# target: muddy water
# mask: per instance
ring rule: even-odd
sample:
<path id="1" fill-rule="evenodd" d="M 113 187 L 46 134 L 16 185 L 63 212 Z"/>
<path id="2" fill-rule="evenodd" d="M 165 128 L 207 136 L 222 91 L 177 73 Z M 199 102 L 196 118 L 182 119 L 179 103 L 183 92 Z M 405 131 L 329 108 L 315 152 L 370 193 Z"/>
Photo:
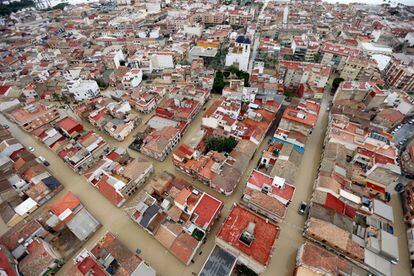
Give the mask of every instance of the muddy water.
<path id="1" fill-rule="evenodd" d="M 210 189 L 201 183 L 193 180 L 180 172 L 175 170 L 169 156 L 164 162 L 153 161 L 156 172 L 166 170 L 186 179 L 200 189 L 208 192 L 225 202 L 225 206 L 219 220 L 212 229 L 206 243 L 202 248 L 202 254 L 195 257 L 195 263 L 187 267 L 180 262 L 151 236 L 142 230 L 126 216 L 122 210 L 115 207 L 81 177 L 68 168 L 54 153 L 13 124 L 9 123 L 11 132 L 27 147 L 34 146 L 35 154 L 44 156 L 51 164 L 49 168 L 54 176 L 63 183 L 66 189 L 51 201 L 62 196 L 69 190 L 79 197 L 88 210 L 100 221 L 103 226 L 85 245 L 89 250 L 103 234 L 108 231 L 114 232 L 130 250 L 134 251 L 138 248 L 142 250 L 142 257 L 162 275 L 192 275 L 192 272 L 198 273 L 208 256 L 214 245 L 214 237 L 224 219 L 228 214 L 233 203 L 240 200 L 245 183 L 249 174 L 255 167 L 266 145 L 267 137 L 256 152 L 248 168 L 243 176 L 238 188 L 232 196 L 226 197 Z M 297 247 L 304 241 L 302 235 L 302 229 L 304 222 L 304 217 L 298 215 L 296 211 L 299 204 L 302 200 L 308 200 L 312 191 L 313 181 L 316 175 L 322 148 L 322 143 L 327 122 L 326 103 L 324 102 L 318 123 L 308 142 L 296 183 L 297 189 L 285 219 L 286 223 L 281 224 L 281 233 L 274 252 L 272 260 L 264 275 L 292 275 L 294 267 Z M 181 143 L 188 143 L 200 129 L 202 114 L 199 114 L 186 132 Z M 119 142 L 100 132 L 112 145 L 126 148 L 133 139 L 133 135 L 128 136 L 124 142 Z M 398 275 L 404 275 L 408 268 L 407 258 L 404 258 L 404 264 Z M 65 264 L 59 274 L 64 276 L 69 264 Z M 3 222 L 0 226 L 1 234 L 7 230 Z M 128 149 L 131 156 L 137 156 L 141 154 Z M 144 122 L 150 118 L 151 114 L 142 116 Z M 85 128 L 94 129 L 91 125 L 84 122 Z M 2 114 L 0 118 L 2 122 L 6 120 Z M 214 101 L 210 100 L 207 107 Z M 401 214 L 395 217 L 400 218 Z"/>

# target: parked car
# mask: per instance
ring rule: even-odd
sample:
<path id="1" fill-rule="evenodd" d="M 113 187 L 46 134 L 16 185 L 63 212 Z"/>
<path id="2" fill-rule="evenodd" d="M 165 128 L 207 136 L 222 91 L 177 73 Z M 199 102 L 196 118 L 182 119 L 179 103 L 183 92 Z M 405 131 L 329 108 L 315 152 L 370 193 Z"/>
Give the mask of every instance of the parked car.
<path id="1" fill-rule="evenodd" d="M 3 127 L 6 129 L 10 128 L 9 127 L 9 125 L 5 124 L 3 124 Z"/>
<path id="2" fill-rule="evenodd" d="M 32 147 L 28 147 L 28 149 L 30 152 L 34 152 L 34 148 Z"/>
<path id="3" fill-rule="evenodd" d="M 394 188 L 397 193 L 399 193 L 403 192 L 404 188 L 404 187 L 403 183 L 399 183 L 394 187 L 396 188 Z"/>
<path id="4" fill-rule="evenodd" d="M 46 166 L 49 166 L 50 164 L 44 157 L 40 156 L 36 158 L 36 160 L 37 162 L 42 164 Z"/>
<path id="5" fill-rule="evenodd" d="M 302 201 L 299 206 L 298 211 L 298 212 L 300 215 L 304 215 L 306 213 L 307 207 L 308 207 L 306 202 Z"/>

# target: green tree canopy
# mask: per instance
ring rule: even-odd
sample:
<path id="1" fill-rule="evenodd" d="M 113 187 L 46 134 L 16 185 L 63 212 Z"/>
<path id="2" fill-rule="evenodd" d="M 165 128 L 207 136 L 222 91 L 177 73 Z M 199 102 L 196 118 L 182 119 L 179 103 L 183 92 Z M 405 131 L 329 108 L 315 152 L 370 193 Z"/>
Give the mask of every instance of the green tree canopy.
<path id="1" fill-rule="evenodd" d="M 230 153 L 234 148 L 237 144 L 236 138 L 232 137 L 226 138 L 214 137 L 210 137 L 205 140 L 206 144 L 206 148 L 207 152 L 211 150 L 213 150 L 219 152 L 225 152 Z"/>

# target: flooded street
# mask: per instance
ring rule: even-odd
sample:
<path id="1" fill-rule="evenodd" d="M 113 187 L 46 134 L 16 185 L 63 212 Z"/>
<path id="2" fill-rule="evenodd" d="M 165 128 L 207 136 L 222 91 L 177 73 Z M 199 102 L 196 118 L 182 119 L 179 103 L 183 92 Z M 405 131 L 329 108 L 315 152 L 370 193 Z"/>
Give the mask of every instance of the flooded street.
<path id="1" fill-rule="evenodd" d="M 301 201 L 309 202 L 313 189 L 313 183 L 317 175 L 317 171 L 319 166 L 322 150 L 323 142 L 328 121 L 328 114 L 326 110 L 328 102 L 327 97 L 324 97 L 321 107 L 317 124 L 307 142 L 301 165 L 295 183 L 296 191 L 291 203 L 289 206 L 286 217 L 280 225 L 281 232 L 278 240 L 276 246 L 272 261 L 269 267 L 268 271 L 278 271 L 278 275 L 292 275 L 295 267 L 295 260 L 298 247 L 306 240 L 302 235 L 305 216 L 299 215 L 297 211 Z"/>
<path id="2" fill-rule="evenodd" d="M 163 162 L 152 160 L 156 173 L 165 170 L 189 181 L 198 188 L 207 192 L 226 202 L 219 220 L 214 226 L 202 248 L 202 253 L 194 258 L 195 263 L 187 267 L 166 250 L 160 243 L 130 220 L 123 210 L 116 207 L 80 176 L 75 173 L 49 149 L 16 126 L 9 122 L 11 132 L 22 143 L 27 147 L 31 146 L 35 148 L 34 154 L 44 156 L 50 163 L 50 171 L 66 188 L 50 201 L 52 202 L 69 191 L 73 192 L 82 202 L 85 206 L 102 224 L 102 228 L 83 246 L 90 249 L 105 232 L 110 231 L 117 235 L 120 239 L 130 250 L 134 251 L 138 248 L 142 250 L 141 256 L 152 266 L 156 269 L 159 275 L 191 275 L 200 271 L 214 245 L 214 237 L 224 219 L 228 214 L 233 203 L 240 200 L 247 178 L 256 165 L 261 156 L 261 152 L 266 148 L 268 137 L 266 137 L 256 152 L 237 189 L 231 197 L 226 197 L 174 169 L 170 156 Z M 294 269 L 296 252 L 299 245 L 305 241 L 302 235 L 302 229 L 304 222 L 304 216 L 300 216 L 297 212 L 298 205 L 302 201 L 308 201 L 313 189 L 313 182 L 316 176 L 322 150 L 323 141 L 328 119 L 326 109 L 328 100 L 324 99 L 317 125 L 309 139 L 302 161 L 301 168 L 298 174 L 296 184 L 296 192 L 289 209 L 284 223 L 280 224 L 281 232 L 270 264 L 264 275 L 291 275 Z M 181 144 L 190 142 L 200 129 L 201 124 L 202 112 L 200 112 L 183 137 Z M 134 138 L 132 133 L 124 142 L 119 142 L 101 132 L 96 131 L 101 135 L 112 145 L 127 148 Z M 397 275 L 406 275 L 405 272 L 409 269 L 408 258 L 406 257 L 401 259 Z M 401 218 L 401 207 L 396 211 L 397 204 L 393 204 L 396 218 Z M 400 250 L 406 250 L 406 240 L 400 239 Z M 1 221 L 0 230 L 2 234 L 7 230 L 5 225 Z M 65 275 L 65 271 L 69 265 L 67 264 L 60 270 L 59 275 Z M 131 156 L 137 157 L 140 153 L 128 149 Z M 85 128 L 97 130 L 89 124 L 83 121 Z M 144 124 L 151 116 L 150 115 L 141 116 Z M 405 231 L 396 229 L 397 234 L 405 235 Z M 217 96 L 215 96 L 206 104 L 207 108 Z M 0 119 L 6 122 L 5 116 L 0 115 Z M 393 202 L 400 201 L 394 195 Z"/>

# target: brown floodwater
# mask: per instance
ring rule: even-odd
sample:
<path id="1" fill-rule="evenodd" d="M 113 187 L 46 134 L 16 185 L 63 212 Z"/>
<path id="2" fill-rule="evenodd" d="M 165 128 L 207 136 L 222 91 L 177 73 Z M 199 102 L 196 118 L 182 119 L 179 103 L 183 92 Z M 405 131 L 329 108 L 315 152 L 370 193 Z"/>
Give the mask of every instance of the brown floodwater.
<path id="1" fill-rule="evenodd" d="M 174 169 L 170 156 L 163 162 L 152 160 L 156 171 L 169 171 L 189 181 L 198 188 L 208 192 L 225 202 L 225 206 L 219 219 L 210 231 L 206 244 L 202 245 L 201 255 L 196 255 L 194 264 L 187 267 L 178 260 L 151 236 L 130 220 L 123 210 L 114 206 L 80 176 L 75 173 L 47 147 L 24 132 L 14 124 L 8 122 L 12 134 L 23 144 L 27 147 L 31 146 L 35 148 L 34 154 L 44 156 L 50 163 L 50 171 L 66 188 L 50 201 L 52 202 L 62 196 L 69 190 L 79 197 L 86 208 L 99 220 L 103 227 L 83 246 L 89 250 L 105 232 L 110 231 L 118 236 L 121 241 L 133 252 L 138 248 L 142 251 L 141 255 L 150 265 L 154 267 L 159 275 L 191 275 L 200 271 L 214 245 L 214 237 L 224 219 L 228 214 L 232 204 L 240 200 L 245 183 L 249 174 L 255 167 L 263 151 L 266 147 L 268 137 L 266 137 L 254 156 L 239 185 L 232 196 L 226 197 Z M 280 224 L 281 232 L 271 262 L 264 275 L 292 275 L 294 269 L 297 247 L 305 241 L 302 235 L 302 229 L 304 222 L 304 217 L 297 214 L 298 205 L 302 201 L 308 201 L 313 189 L 313 182 L 316 176 L 322 150 L 322 145 L 328 118 L 326 111 L 326 101 L 324 101 L 318 123 L 308 141 L 296 182 L 296 191 L 284 222 Z M 396 223 L 396 234 L 403 238 L 399 239 L 401 260 L 399 265 L 394 266 L 394 275 L 410 275 L 405 232 L 402 223 Z M 183 137 L 181 143 L 189 143 L 201 128 L 202 111 L 195 119 Z M 118 142 L 102 132 L 96 131 L 101 135 L 112 145 L 127 148 L 133 139 L 133 132 L 124 142 Z M 400 200 L 393 195 L 393 206 L 396 219 L 402 218 L 401 208 L 396 208 Z M 8 230 L 5 225 L 0 219 L 0 234 Z M 60 271 L 58 275 L 65 275 L 65 271 L 69 266 L 68 262 Z M 128 149 L 131 156 L 135 157 L 141 154 Z M 83 121 L 86 129 L 94 129 L 91 125 Z M 141 116 L 144 122 L 150 118 L 150 115 Z M 207 103 L 207 107 L 218 97 L 214 95 L 212 100 Z M 7 122 L 4 116 L 0 115 L 1 122 Z"/>

